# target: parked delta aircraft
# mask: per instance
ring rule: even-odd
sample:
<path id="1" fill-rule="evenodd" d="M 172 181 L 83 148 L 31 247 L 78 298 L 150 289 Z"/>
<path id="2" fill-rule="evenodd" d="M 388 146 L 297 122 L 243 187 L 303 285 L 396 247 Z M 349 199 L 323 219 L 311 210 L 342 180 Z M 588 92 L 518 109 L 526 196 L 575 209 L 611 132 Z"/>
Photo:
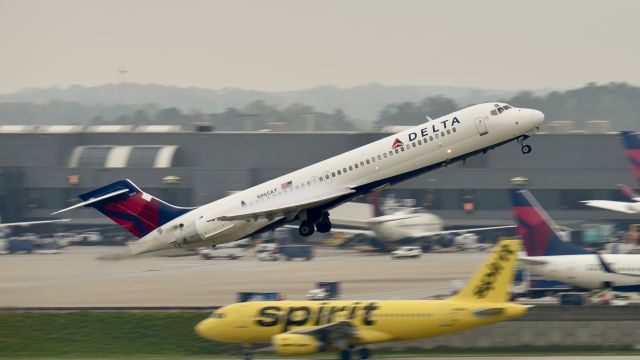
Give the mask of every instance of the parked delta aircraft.
<path id="1" fill-rule="evenodd" d="M 444 300 L 401 300 L 379 301 L 372 300 L 344 301 L 279 301 L 238 303 L 225 306 L 215 311 L 206 319 L 197 324 L 195 330 L 201 336 L 211 340 L 246 344 L 244 359 L 250 359 L 252 354 L 249 350 L 252 345 L 271 344 L 274 351 L 280 355 L 305 355 L 323 351 L 340 350 L 340 359 L 347 360 L 351 358 L 351 348 L 357 345 L 360 359 L 368 359 L 371 354 L 366 345 L 389 341 L 412 340 L 439 336 L 495 323 L 526 314 L 527 306 L 509 303 L 516 262 L 521 240 L 502 240 L 495 248 L 493 252 L 465 286 L 455 295 Z"/>
<path id="2" fill-rule="evenodd" d="M 444 230 L 444 224 L 442 219 L 437 215 L 427 212 L 421 208 L 410 207 L 412 208 L 402 208 L 390 214 L 386 214 L 378 213 L 372 218 L 360 220 L 352 219 L 345 220 L 334 217 L 334 223 L 337 227 L 343 224 L 352 228 L 333 228 L 337 231 L 352 234 L 358 234 L 373 238 L 381 242 L 385 248 L 394 247 L 400 243 L 404 244 L 409 242 L 422 245 L 423 250 L 427 251 L 435 242 L 431 239 L 436 236 L 451 234 L 463 234 L 471 232 L 511 228 L 515 225 L 490 227 L 449 230 Z"/>
<path id="3" fill-rule="evenodd" d="M 632 202 L 625 202 L 605 200 L 592 200 L 582 201 L 585 205 L 598 208 L 632 214 L 636 214 L 640 213 L 640 198 L 634 190 L 625 185 L 617 185 L 621 190 Z M 640 184 L 640 134 L 634 133 L 627 131 L 621 132 L 621 136 L 625 149 L 625 153 L 630 163 L 633 172 L 639 184 Z"/>
<path id="4" fill-rule="evenodd" d="M 80 196 L 82 202 L 55 213 L 84 206 L 95 208 L 141 239 L 130 245 L 132 253 L 137 254 L 170 248 L 189 248 L 230 242 L 298 220 L 300 235 L 309 236 L 316 230 L 322 233 L 330 231 L 329 209 L 356 197 L 391 185 L 516 140 L 521 144 L 522 153 L 530 153 L 531 147 L 523 142 L 536 132 L 545 117 L 540 111 L 513 107 L 502 103 L 488 103 L 468 107 L 374 142 L 196 208 L 175 207 L 146 194 L 128 180 L 121 180 Z"/>
<path id="5" fill-rule="evenodd" d="M 511 194 L 513 206 L 512 210 L 518 225 L 516 230 L 523 239 L 527 256 L 519 258 L 522 266 L 535 274 L 550 280 L 556 280 L 582 288 L 591 289 L 607 288 L 617 291 L 640 292 L 640 254 L 615 254 L 599 255 L 561 240 L 557 226 L 528 190 L 512 189 Z"/>

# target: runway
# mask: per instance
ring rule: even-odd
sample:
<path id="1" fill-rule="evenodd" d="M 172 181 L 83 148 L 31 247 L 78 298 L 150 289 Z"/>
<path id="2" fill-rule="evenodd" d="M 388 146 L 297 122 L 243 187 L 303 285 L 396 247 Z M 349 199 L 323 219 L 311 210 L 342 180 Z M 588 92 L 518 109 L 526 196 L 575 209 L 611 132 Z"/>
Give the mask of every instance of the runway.
<path id="1" fill-rule="evenodd" d="M 316 258 L 311 261 L 290 261 L 266 262 L 258 261 L 250 250 L 240 260 L 201 260 L 198 256 L 180 257 L 149 257 L 129 258 L 117 261 L 99 260 L 127 250 L 119 247 L 70 247 L 62 250 L 60 254 L 7 255 L 0 257 L 0 306 L 207 306 L 222 305 L 236 301 L 236 293 L 242 291 L 279 291 L 289 299 L 302 299 L 317 281 L 341 281 L 342 298 L 393 299 L 415 299 L 438 293 L 447 293 L 452 287 L 454 281 L 465 281 L 489 253 L 476 252 L 460 253 L 431 253 L 414 260 L 393 260 L 387 255 L 362 254 L 352 250 L 337 250 L 329 248 L 316 248 Z"/>

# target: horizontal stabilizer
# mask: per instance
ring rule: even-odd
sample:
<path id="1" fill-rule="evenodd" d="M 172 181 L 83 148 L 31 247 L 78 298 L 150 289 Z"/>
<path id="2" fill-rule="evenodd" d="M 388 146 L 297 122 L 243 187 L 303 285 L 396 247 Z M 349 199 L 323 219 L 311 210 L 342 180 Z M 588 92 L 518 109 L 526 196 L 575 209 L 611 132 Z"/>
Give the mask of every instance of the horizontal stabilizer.
<path id="1" fill-rule="evenodd" d="M 634 203 L 628 202 L 623 202 L 604 200 L 590 200 L 586 201 L 580 201 L 588 206 L 605 209 L 624 213 L 633 214 L 638 213 L 633 207 Z"/>
<path id="2" fill-rule="evenodd" d="M 71 220 L 69 219 L 57 219 L 53 220 L 35 221 L 24 222 L 6 223 L 0 223 L 0 228 L 3 227 L 24 226 L 29 226 L 33 225 L 50 223 L 65 222 Z"/>
<path id="3" fill-rule="evenodd" d="M 128 189 L 122 189 L 100 196 L 96 198 L 92 198 L 61 210 L 56 211 L 51 214 L 52 215 L 58 214 L 64 212 L 81 207 L 87 206 L 118 195 L 125 193 L 129 191 Z"/>

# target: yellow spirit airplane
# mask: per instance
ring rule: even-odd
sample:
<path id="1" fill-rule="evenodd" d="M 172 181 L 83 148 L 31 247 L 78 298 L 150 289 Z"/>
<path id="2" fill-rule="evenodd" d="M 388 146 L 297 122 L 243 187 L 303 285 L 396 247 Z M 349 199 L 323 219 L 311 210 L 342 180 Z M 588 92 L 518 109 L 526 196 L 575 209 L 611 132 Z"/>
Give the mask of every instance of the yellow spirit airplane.
<path id="1" fill-rule="evenodd" d="M 453 333 L 514 318 L 526 314 L 527 306 L 509 303 L 510 291 L 514 276 L 517 254 L 522 242 L 518 240 L 505 240 L 498 243 L 493 252 L 462 290 L 445 300 L 335 301 L 316 302 L 312 301 L 278 301 L 237 303 L 225 306 L 213 312 L 209 317 L 196 325 L 195 330 L 202 337 L 217 341 L 241 343 L 245 346 L 244 359 L 252 359 L 251 349 L 253 345 L 270 343 L 278 355 L 302 355 L 331 350 L 339 350 L 341 360 L 350 360 L 353 348 L 358 347 L 359 359 L 368 359 L 371 354 L 366 345 L 379 342 L 422 339 Z"/>

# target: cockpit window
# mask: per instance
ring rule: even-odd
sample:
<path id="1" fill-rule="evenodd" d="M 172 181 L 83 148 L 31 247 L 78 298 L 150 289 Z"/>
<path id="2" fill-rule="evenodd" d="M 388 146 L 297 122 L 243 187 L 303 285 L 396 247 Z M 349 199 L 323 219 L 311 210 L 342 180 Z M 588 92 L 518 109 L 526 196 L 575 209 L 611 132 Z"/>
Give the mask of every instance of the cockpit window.
<path id="1" fill-rule="evenodd" d="M 218 313 L 214 312 L 210 314 L 209 318 L 216 318 L 221 319 L 225 317 L 226 316 L 222 313 Z"/>
<path id="2" fill-rule="evenodd" d="M 493 115 L 498 115 L 498 114 L 510 109 L 512 109 L 513 108 L 509 105 L 506 105 L 506 104 L 502 106 L 499 104 L 494 104 L 494 105 L 496 109 L 495 109 L 490 112 L 492 116 Z"/>

